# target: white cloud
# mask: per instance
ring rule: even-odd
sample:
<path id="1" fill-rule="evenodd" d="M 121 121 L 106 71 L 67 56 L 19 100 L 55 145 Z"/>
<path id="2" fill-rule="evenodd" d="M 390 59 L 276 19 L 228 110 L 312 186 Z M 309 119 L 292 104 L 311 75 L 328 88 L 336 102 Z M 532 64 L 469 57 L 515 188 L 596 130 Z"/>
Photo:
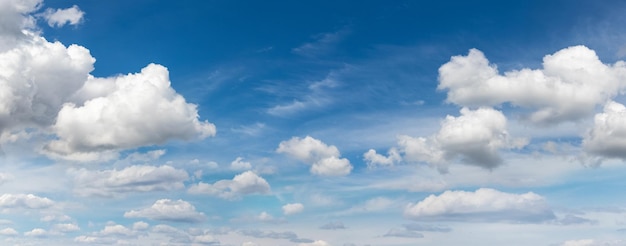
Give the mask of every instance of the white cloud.
<path id="1" fill-rule="evenodd" d="M 245 162 L 242 157 L 238 157 L 233 161 L 231 162 L 230 167 L 231 170 L 238 170 L 236 171 L 248 170 L 252 168 L 252 166 L 250 162 Z"/>
<path id="2" fill-rule="evenodd" d="M 140 210 L 133 210 L 129 211 L 124 214 L 124 218 L 139 218 L 141 217 L 156 220 L 180 222 L 199 222 L 205 219 L 204 213 L 197 212 L 195 207 L 191 204 L 185 201 L 181 200 L 174 201 L 169 199 L 162 199 L 156 201 L 151 207 Z"/>
<path id="3" fill-rule="evenodd" d="M 319 227 L 320 229 L 327 230 L 333 230 L 346 229 L 345 225 L 341 222 L 337 221 L 335 222 L 330 222 Z"/>
<path id="4" fill-rule="evenodd" d="M 45 230 L 41 228 L 35 228 L 30 231 L 26 232 L 24 232 L 24 235 L 28 237 L 45 237 L 49 235 L 49 233 Z"/>
<path id="5" fill-rule="evenodd" d="M 209 235 L 200 235 L 192 237 L 192 241 L 194 243 L 200 244 L 215 245 L 219 245 L 219 240 L 215 239 L 213 236 Z"/>
<path id="6" fill-rule="evenodd" d="M 506 128 L 507 120 L 505 116 L 499 111 L 489 108 L 480 108 L 476 110 L 471 110 L 467 108 L 462 108 L 460 112 L 461 116 L 456 117 L 448 115 L 442 123 L 439 131 L 433 136 L 429 138 L 414 138 L 406 136 L 399 137 L 398 143 L 400 150 L 404 155 L 405 160 L 415 162 L 427 162 L 435 165 L 444 170 L 446 162 L 458 158 L 465 163 L 478 166 L 489 169 L 493 169 L 503 163 L 503 160 L 499 154 L 500 149 L 520 148 L 527 144 L 527 140 L 523 139 L 510 139 L 509 135 Z"/>
<path id="7" fill-rule="evenodd" d="M 499 73 L 495 65 L 491 65 L 482 52 L 475 49 L 470 50 L 468 56 L 455 56 L 447 63 L 441 66 L 439 70 L 439 84 L 438 89 L 448 91 L 447 101 L 463 106 L 493 106 L 507 103 L 534 110 L 528 117 L 529 121 L 538 124 L 548 124 L 579 120 L 591 115 L 597 105 L 602 104 L 619 93 L 624 88 L 626 75 L 626 63 L 620 61 L 612 65 L 603 64 L 599 59 L 594 51 L 584 46 L 573 46 L 559 51 L 551 55 L 546 55 L 543 59 L 543 69 L 527 69 L 507 71 L 503 75 Z"/>
<path id="8" fill-rule="evenodd" d="M 298 47 L 292 49 L 292 53 L 307 57 L 315 57 L 325 55 L 333 51 L 336 45 L 341 41 L 350 33 L 348 29 L 345 28 L 338 31 L 330 33 L 322 33 L 315 36 L 315 41 L 311 42 L 305 43 Z"/>
<path id="9" fill-rule="evenodd" d="M 268 194 L 271 190 L 269 185 L 266 180 L 251 171 L 247 171 L 237 175 L 231 180 L 221 180 L 211 184 L 200 182 L 196 185 L 192 185 L 188 190 L 189 193 L 196 194 L 202 194 L 213 195 L 228 199 L 234 199 L 238 198 L 242 195 L 255 194 Z"/>
<path id="10" fill-rule="evenodd" d="M 340 158 L 340 153 L 336 146 L 333 145 L 329 146 L 317 139 L 307 136 L 304 138 L 294 137 L 286 141 L 282 141 L 276 151 L 279 153 L 284 153 L 306 163 L 312 165 L 310 171 L 313 174 L 324 176 L 344 176 L 349 174 L 353 168 L 349 161 L 344 158 Z"/>
<path id="11" fill-rule="evenodd" d="M 300 203 L 292 203 L 282 206 L 283 214 L 287 215 L 291 215 L 295 214 L 300 213 L 304 210 L 304 205 Z"/>
<path id="12" fill-rule="evenodd" d="M 592 154 L 604 157 L 626 159 L 626 126 L 624 123 L 626 120 L 626 107 L 619 103 L 611 101 L 605 105 L 603 113 L 596 114 L 593 127 L 585 136 L 583 142 L 583 146 L 586 151 Z"/>
<path id="13" fill-rule="evenodd" d="M 65 233 L 79 231 L 80 229 L 81 228 L 77 225 L 72 223 L 65 223 L 61 224 L 54 224 L 51 230 L 58 233 Z"/>
<path id="14" fill-rule="evenodd" d="M 5 228 L 1 230 L 0 231 L 0 235 L 5 236 L 15 236 L 19 234 L 15 229 L 11 228 Z"/>
<path id="15" fill-rule="evenodd" d="M 395 237 L 414 238 L 423 238 L 424 236 L 422 233 L 414 231 L 399 229 L 391 229 L 382 237 Z"/>
<path id="16" fill-rule="evenodd" d="M 184 188 L 184 181 L 188 180 L 188 175 L 186 171 L 174 168 L 166 165 L 162 166 L 134 165 L 120 170 L 112 169 L 114 170 L 91 171 L 86 169 L 70 170 L 68 173 L 74 177 L 74 192 L 82 196 L 103 196 L 108 197 L 120 194 L 134 192 L 144 192 L 170 190 L 180 189 Z"/>
<path id="17" fill-rule="evenodd" d="M 259 246 L 259 245 L 253 242 L 245 242 L 240 245 L 242 246 Z"/>
<path id="18" fill-rule="evenodd" d="M 50 27 L 61 27 L 67 24 L 72 25 L 76 25 L 82 22 L 85 13 L 77 6 L 75 5 L 70 8 L 64 9 L 52 9 L 48 8 L 43 14 L 42 12 L 41 16 L 48 21 L 47 22 Z"/>
<path id="19" fill-rule="evenodd" d="M 618 246 L 625 245 L 626 241 L 622 240 L 604 240 L 584 239 L 581 239 L 577 240 L 569 240 L 564 242 L 559 246 Z"/>
<path id="20" fill-rule="evenodd" d="M 132 229 L 136 231 L 140 231 L 147 230 L 149 228 L 149 224 L 145 222 L 141 221 L 140 221 L 133 223 Z"/>
<path id="21" fill-rule="evenodd" d="M 330 246 L 330 244 L 325 241 L 321 240 L 317 240 L 311 243 L 301 243 L 297 245 L 299 246 Z"/>
<path id="22" fill-rule="evenodd" d="M 38 209 L 49 208 L 55 204 L 54 201 L 44 197 L 40 197 L 32 194 L 3 194 L 0 198 L 0 207 L 7 208 L 17 208 Z"/>
<path id="23" fill-rule="evenodd" d="M 388 156 L 384 156 L 380 154 L 379 154 L 373 149 L 369 149 L 363 156 L 365 161 L 366 161 L 368 168 L 374 168 L 378 166 L 392 166 L 396 163 L 400 161 L 401 161 L 402 158 L 401 158 L 400 154 L 396 148 L 391 148 L 388 152 Z"/>
<path id="24" fill-rule="evenodd" d="M 77 98 L 88 98 L 82 104 L 68 103 L 64 104 L 59 113 L 53 129 L 59 139 L 52 141 L 44 147 L 44 152 L 52 157 L 74 160 L 87 161 L 100 158 L 99 152 L 115 151 L 149 145 L 162 144 L 172 139 L 188 140 L 194 138 L 203 138 L 215 135 L 216 130 L 214 125 L 206 121 L 199 122 L 196 105 L 187 103 L 183 97 L 175 92 L 170 85 L 168 69 L 160 65 L 150 64 L 139 73 L 109 78 L 91 78 L 79 92 Z"/>
<path id="25" fill-rule="evenodd" d="M 416 204 L 409 204 L 405 209 L 404 213 L 406 217 L 416 220 L 434 220 L 441 221 L 445 220 L 458 221 L 470 221 L 493 222 L 499 221 L 512 222 L 540 222 L 555 219 L 554 214 L 548 206 L 544 198 L 534 193 L 530 192 L 523 194 L 504 193 L 493 189 L 481 188 L 474 192 L 458 191 L 447 191 L 439 195 L 431 195 Z"/>

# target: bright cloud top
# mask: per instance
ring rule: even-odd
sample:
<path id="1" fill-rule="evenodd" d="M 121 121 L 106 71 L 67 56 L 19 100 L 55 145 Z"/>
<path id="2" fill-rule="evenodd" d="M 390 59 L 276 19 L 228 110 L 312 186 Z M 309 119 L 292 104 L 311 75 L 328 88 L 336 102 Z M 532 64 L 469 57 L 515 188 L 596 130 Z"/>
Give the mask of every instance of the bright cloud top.
<path id="1" fill-rule="evenodd" d="M 337 147 L 333 145 L 328 145 L 319 140 L 309 136 L 304 138 L 294 137 L 286 141 L 282 141 L 276 151 L 279 153 L 284 153 L 301 161 L 311 165 L 310 172 L 313 174 L 324 176 L 344 176 L 349 174 L 353 168 L 348 159 L 344 158 L 340 158 L 340 153 Z"/>
<path id="2" fill-rule="evenodd" d="M 191 186 L 188 190 L 189 193 L 194 194 L 201 194 L 218 196 L 227 199 L 236 199 L 243 195 L 254 194 L 268 194 L 271 190 L 269 183 L 264 179 L 252 171 L 246 171 L 237 175 L 231 180 L 221 180 L 211 184 L 200 182 L 197 184 Z"/>
<path id="3" fill-rule="evenodd" d="M 48 9 L 41 15 L 46 19 L 49 26 L 52 27 L 62 27 L 67 24 L 72 25 L 76 25 L 83 21 L 84 12 L 80 10 L 80 8 L 75 5 L 70 8 L 64 9 Z"/>
<path id="4" fill-rule="evenodd" d="M 404 215 L 409 218 L 420 221 L 440 220 L 463 221 L 474 221 L 495 222 L 499 221 L 520 222 L 538 222 L 550 220 L 555 218 L 554 214 L 548 206 L 544 198 L 534 193 L 530 192 L 523 194 L 514 194 L 502 192 L 484 187 L 473 192 L 461 191 L 447 191 L 439 195 L 431 195 L 416 204 L 410 204 L 405 208 Z"/>
<path id="5" fill-rule="evenodd" d="M 601 157 L 626 159 L 626 125 L 623 123 L 626 122 L 626 107 L 622 104 L 612 101 L 610 101 L 605 105 L 603 113 L 596 114 L 593 127 L 584 138 L 583 142 L 583 146 L 587 152 Z"/>
<path id="6" fill-rule="evenodd" d="M 139 210 L 132 210 L 124 213 L 124 217 L 129 218 L 146 218 L 154 220 L 164 221 L 185 222 L 201 222 L 206 218 L 202 212 L 197 212 L 195 207 L 188 202 L 181 200 L 159 199 L 151 207 Z"/>
<path id="7" fill-rule="evenodd" d="M 527 120 L 537 124 L 548 124 L 579 120 L 592 115 L 596 106 L 602 104 L 619 93 L 624 88 L 626 79 L 626 63 L 620 61 L 612 65 L 603 64 L 594 51 L 584 46 L 573 46 L 544 57 L 543 62 L 543 69 L 527 69 L 508 71 L 501 75 L 495 65 L 491 65 L 482 52 L 475 49 L 470 50 L 468 56 L 455 56 L 447 63 L 439 68 L 439 84 L 438 89 L 448 91 L 447 101 L 463 106 L 493 106 L 507 103 L 534 110 Z"/>

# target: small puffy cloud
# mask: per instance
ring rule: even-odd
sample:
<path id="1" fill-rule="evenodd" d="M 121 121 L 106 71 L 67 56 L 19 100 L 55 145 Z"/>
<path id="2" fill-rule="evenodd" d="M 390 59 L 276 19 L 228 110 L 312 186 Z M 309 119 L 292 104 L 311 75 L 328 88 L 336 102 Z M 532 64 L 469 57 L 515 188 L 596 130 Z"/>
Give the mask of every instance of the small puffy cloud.
<path id="1" fill-rule="evenodd" d="M 35 228 L 30 231 L 24 233 L 25 236 L 30 237 L 45 237 L 49 235 L 49 233 L 45 230 L 41 228 Z"/>
<path id="2" fill-rule="evenodd" d="M 133 223 L 132 229 L 136 231 L 143 231 L 148 229 L 149 228 L 149 224 L 145 222 L 141 221 L 140 221 Z"/>
<path id="3" fill-rule="evenodd" d="M 216 129 L 214 125 L 206 121 L 202 122 L 198 120 L 197 106 L 189 103 L 171 87 L 168 70 L 160 65 L 150 64 L 139 73 L 109 78 L 95 78 L 91 77 L 77 94 L 78 101 L 85 101 L 81 104 L 71 103 L 65 103 L 58 113 L 56 122 L 52 128 L 58 137 L 44 147 L 44 152 L 51 157 L 82 161 L 97 160 L 101 158 L 100 154 L 151 145 L 161 144 L 173 139 L 189 140 L 195 138 L 203 138 L 215 135 Z"/>
<path id="4" fill-rule="evenodd" d="M 384 156 L 380 154 L 377 153 L 376 150 L 372 149 L 368 150 L 363 156 L 365 161 L 366 161 L 368 168 L 374 168 L 378 166 L 392 166 L 396 163 L 400 161 L 402 159 L 397 149 L 395 148 L 391 148 L 388 152 L 388 156 Z"/>
<path id="5" fill-rule="evenodd" d="M 100 196 L 109 197 L 124 193 L 139 192 L 162 191 L 180 189 L 184 188 L 183 182 L 189 178 L 186 171 L 174 168 L 166 165 L 157 167 L 146 165 L 133 165 L 120 170 L 98 170 L 92 171 L 85 169 L 71 170 L 67 172 L 74 177 L 74 192 L 82 196 Z"/>
<path id="6" fill-rule="evenodd" d="M 156 201 L 151 207 L 139 210 L 133 210 L 129 211 L 124 214 L 124 218 L 146 218 L 154 220 L 181 222 L 186 222 L 190 223 L 203 221 L 205 217 L 203 213 L 197 212 L 195 207 L 191 204 L 185 201 L 181 200 L 174 201 L 169 199 L 162 199 Z"/>
<path id="7" fill-rule="evenodd" d="M 307 136 L 304 138 L 294 137 L 286 141 L 282 141 L 279 145 L 277 152 L 286 154 L 303 162 L 310 164 L 311 166 L 310 172 L 317 175 L 326 176 L 344 176 L 349 174 L 353 168 L 348 159 L 340 158 L 340 153 L 336 146 L 332 145 L 329 146 L 317 139 Z"/>
<path id="8" fill-rule="evenodd" d="M 75 5 L 70 8 L 64 9 L 47 9 L 43 14 L 42 12 L 41 16 L 48 21 L 47 22 L 50 27 L 61 27 L 67 24 L 72 25 L 76 25 L 83 21 L 83 17 L 85 13 L 77 6 Z"/>
<path id="9" fill-rule="evenodd" d="M 319 227 L 320 229 L 327 230 L 333 230 L 346 229 L 346 228 L 342 222 L 337 221 L 335 222 L 330 222 Z"/>
<path id="10" fill-rule="evenodd" d="M 527 223 L 548 221 L 555 218 L 554 214 L 548 206 L 544 198 L 534 193 L 530 192 L 523 194 L 504 193 L 493 189 L 481 188 L 474 192 L 460 191 L 447 191 L 439 195 L 431 195 L 416 204 L 410 204 L 406 207 L 404 212 L 405 216 L 411 219 L 424 221 L 433 220 L 441 221 L 445 220 L 454 221 L 507 222 L 527 222 Z"/>
<path id="11" fill-rule="evenodd" d="M 0 230 L 0 235 L 3 236 L 17 236 L 19 234 L 15 229 L 11 228 L 5 228 Z"/>
<path id="12" fill-rule="evenodd" d="M 604 112 L 602 113 L 596 114 L 593 127 L 585 136 L 583 140 L 583 147 L 588 153 L 602 157 L 611 158 L 617 158 L 626 159 L 626 123 L 626 107 L 622 104 L 611 101 L 604 106 Z"/>
<path id="13" fill-rule="evenodd" d="M 512 70 L 500 74 L 495 65 L 489 64 L 483 53 L 472 48 L 467 56 L 453 56 L 450 61 L 439 68 L 439 90 L 447 90 L 447 101 L 458 105 L 471 107 L 482 106 L 494 106 L 506 103 L 534 110 L 528 117 L 529 121 L 536 124 L 551 124 L 582 119 L 593 114 L 595 107 L 618 94 L 624 88 L 626 75 L 626 63 L 620 61 L 612 65 L 603 64 L 594 51 L 584 46 L 573 46 L 559 51 L 551 55 L 546 55 L 543 59 L 543 69 L 530 69 Z"/>
<path id="14" fill-rule="evenodd" d="M 250 162 L 245 162 L 242 157 L 238 157 L 233 161 L 231 162 L 230 167 L 231 170 L 235 170 L 240 171 L 245 170 L 249 170 L 253 167 L 252 166 Z"/>
<path id="15" fill-rule="evenodd" d="M 290 231 L 280 232 L 269 231 L 253 230 L 243 230 L 239 232 L 246 236 L 248 236 L 258 238 L 284 239 L 286 239 L 292 242 L 313 242 L 313 240 L 299 238 L 296 233 Z"/>
<path id="16" fill-rule="evenodd" d="M 292 203 L 282 206 L 283 214 L 287 215 L 291 215 L 295 214 L 300 213 L 304 210 L 304 205 L 300 203 Z"/>
<path id="17" fill-rule="evenodd" d="M 217 239 L 210 235 L 196 235 L 198 236 L 193 236 L 191 241 L 196 244 L 211 245 L 220 245 L 220 243 Z"/>
<path id="18" fill-rule="evenodd" d="M 60 224 L 57 224 L 53 225 L 51 231 L 53 231 L 57 233 L 65 233 L 79 231 L 80 229 L 81 228 L 77 225 L 72 223 L 64 223 Z"/>
<path id="19" fill-rule="evenodd" d="M 126 227 L 122 225 L 116 224 L 109 224 L 111 225 L 106 225 L 101 231 L 97 233 L 97 235 L 102 236 L 123 236 L 127 237 L 134 236 L 135 232 L 129 228 Z"/>
<path id="20" fill-rule="evenodd" d="M 18 208 L 35 209 L 39 209 L 48 208 L 54 205 L 54 201 L 44 197 L 40 197 L 32 194 L 4 194 L 0 196 L 0 207 L 5 208 Z"/>
<path id="21" fill-rule="evenodd" d="M 264 179 L 251 171 L 247 171 L 237 175 L 231 180 L 221 180 L 211 184 L 200 182 L 196 185 L 192 185 L 188 190 L 189 193 L 196 194 L 204 194 L 218 196 L 227 199 L 235 199 L 243 195 L 256 194 L 267 194 L 271 191 L 269 183 Z"/>
<path id="22" fill-rule="evenodd" d="M 527 144 L 527 140 L 523 139 L 511 139 L 506 129 L 507 121 L 506 117 L 499 111 L 489 108 L 480 108 L 476 110 L 471 110 L 467 108 L 462 108 L 460 112 L 461 116 L 456 117 L 448 115 L 442 123 L 439 131 L 433 136 L 429 138 L 416 138 L 405 136 L 399 137 L 398 143 L 400 150 L 404 155 L 405 160 L 416 162 L 427 162 L 435 165 L 444 170 L 446 161 L 454 160 L 458 158 L 465 163 L 489 169 L 499 166 L 503 161 L 498 152 L 503 149 L 520 148 Z"/>

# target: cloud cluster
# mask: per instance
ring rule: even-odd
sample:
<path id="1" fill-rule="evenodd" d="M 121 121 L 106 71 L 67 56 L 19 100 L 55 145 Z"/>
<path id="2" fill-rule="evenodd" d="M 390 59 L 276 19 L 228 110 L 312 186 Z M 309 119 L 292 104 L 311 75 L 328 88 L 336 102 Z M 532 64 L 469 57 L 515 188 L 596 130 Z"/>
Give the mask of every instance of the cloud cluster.
<path id="1" fill-rule="evenodd" d="M 200 182 L 197 184 L 191 186 L 188 190 L 189 193 L 194 194 L 202 194 L 218 196 L 227 199 L 236 199 L 243 195 L 254 194 L 268 194 L 271 190 L 269 183 L 264 179 L 251 171 L 247 171 L 237 175 L 231 180 L 221 180 L 211 184 Z"/>
<path id="2" fill-rule="evenodd" d="M 439 68 L 439 90 L 447 90 L 447 101 L 463 106 L 475 107 L 482 106 L 492 106 L 508 103 L 534 111 L 526 119 L 535 124 L 553 124 L 568 121 L 576 121 L 592 115 L 596 106 L 604 104 L 608 100 L 618 94 L 624 87 L 626 79 L 626 64 L 622 61 L 609 65 L 602 63 L 594 51 L 584 46 L 573 46 L 559 51 L 551 55 L 546 55 L 543 60 L 543 69 L 525 69 L 508 71 L 501 75 L 495 65 L 490 64 L 481 51 L 474 49 L 470 50 L 468 56 L 454 56 L 450 61 Z"/>
<path id="3" fill-rule="evenodd" d="M 139 210 L 132 210 L 124 213 L 124 218 L 146 218 L 154 220 L 181 222 L 186 222 L 190 223 L 203 221 L 205 217 L 203 213 L 197 212 L 195 207 L 188 202 L 181 200 L 159 199 L 151 207 Z"/>
<path id="4" fill-rule="evenodd" d="M 503 163 L 503 159 L 499 155 L 500 150 L 522 147 L 528 142 L 524 139 L 511 139 L 507 131 L 507 119 L 501 112 L 491 108 L 480 108 L 473 110 L 462 108 L 460 112 L 461 116 L 456 117 L 448 115 L 441 124 L 441 128 L 435 135 L 428 138 L 420 137 L 416 138 L 407 136 L 400 136 L 398 140 L 398 148 L 404 155 L 404 160 L 411 162 L 426 162 L 438 166 L 441 170 L 445 170 L 445 164 L 449 161 L 459 158 L 464 163 L 490 169 L 494 168 Z"/>
<path id="5" fill-rule="evenodd" d="M 36 14 L 42 4 L 40 0 L 23 1 L 7 0 L 0 3 L 0 135 L 27 129 L 37 129 L 51 135 L 52 140 L 41 151 L 51 157 L 81 161 L 90 161 L 116 157 L 117 151 L 164 143 L 173 139 L 187 140 L 215 135 L 215 126 L 207 121 L 199 122 L 196 105 L 189 103 L 171 87 L 167 69 L 161 65 L 150 64 L 139 73 L 106 78 L 97 78 L 90 75 L 95 61 L 87 48 L 74 44 L 67 46 L 59 42 L 48 42 L 36 29 L 36 16 L 44 18 L 50 26 L 74 25 L 80 23 L 84 14 L 77 6 L 66 9 L 49 9 L 42 13 Z"/>
<path id="6" fill-rule="evenodd" d="M 135 192 L 143 192 L 158 191 L 180 189 L 184 188 L 184 182 L 189 178 L 186 171 L 174 168 L 166 165 L 157 167 L 146 165 L 133 165 L 120 170 L 115 169 L 111 170 L 91 171 L 86 169 L 70 170 L 69 173 L 74 179 L 75 193 L 82 196 L 98 196 L 109 197 L 124 193 Z"/>
<path id="7" fill-rule="evenodd" d="M 55 203 L 54 201 L 49 199 L 45 197 L 41 197 L 31 194 L 4 194 L 0 196 L 0 207 L 5 208 L 16 208 L 37 209 L 41 209 L 48 208 L 54 205 Z"/>
<path id="8" fill-rule="evenodd" d="M 281 142 L 277 150 L 278 153 L 284 153 L 301 161 L 312 165 L 309 171 L 313 174 L 324 176 L 344 176 L 349 174 L 353 168 L 348 159 L 344 158 L 340 158 L 340 153 L 336 146 L 332 145 L 329 146 L 319 140 L 309 136 L 304 138 L 294 137 L 289 140 Z"/>
<path id="9" fill-rule="evenodd" d="M 473 192 L 461 191 L 447 191 L 439 195 L 431 195 L 416 204 L 410 204 L 406 207 L 404 212 L 405 216 L 411 219 L 423 221 L 471 221 L 494 222 L 502 221 L 507 222 L 541 222 L 551 220 L 555 218 L 554 214 L 548 206 L 544 198 L 534 193 L 516 194 L 502 192 L 484 187 Z"/>

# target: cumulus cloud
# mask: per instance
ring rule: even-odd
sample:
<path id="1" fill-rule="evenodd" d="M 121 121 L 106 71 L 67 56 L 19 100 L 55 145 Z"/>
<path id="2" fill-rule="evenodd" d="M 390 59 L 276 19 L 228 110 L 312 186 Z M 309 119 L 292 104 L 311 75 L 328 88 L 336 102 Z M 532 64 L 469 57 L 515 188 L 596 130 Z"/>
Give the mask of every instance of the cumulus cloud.
<path id="1" fill-rule="evenodd" d="M 622 104 L 610 100 L 604 107 L 604 112 L 595 115 L 593 128 L 584 136 L 583 142 L 583 146 L 586 151 L 591 154 L 603 157 L 612 158 L 617 158 L 626 159 L 626 126 L 624 123 L 626 120 L 626 107 Z"/>
<path id="2" fill-rule="evenodd" d="M 75 232 L 80 230 L 80 228 L 78 225 L 71 223 L 64 223 L 60 224 L 57 224 L 53 225 L 51 231 L 53 231 L 55 233 L 64 233 Z"/>
<path id="3" fill-rule="evenodd" d="M 396 148 L 391 148 L 388 152 L 386 157 L 380 154 L 379 154 L 373 149 L 369 149 L 363 156 L 365 161 L 366 161 L 368 168 L 374 168 L 378 166 L 392 166 L 396 163 L 400 161 L 401 161 L 402 158 L 401 158 L 400 154 Z"/>
<path id="4" fill-rule="evenodd" d="M 527 223 L 548 221 L 554 219 L 555 215 L 548 206 L 544 198 L 534 193 L 530 192 L 523 194 L 504 193 L 493 189 L 481 188 L 474 192 L 460 191 L 447 191 L 439 195 L 431 195 L 416 204 L 410 204 L 406 207 L 404 212 L 405 216 L 411 219 L 424 221 L 433 220 L 441 221 L 445 220 L 454 221 L 507 222 L 527 222 Z"/>
<path id="5" fill-rule="evenodd" d="M 216 130 L 214 125 L 206 121 L 199 122 L 196 105 L 187 103 L 183 97 L 175 92 L 170 85 L 168 69 L 160 65 L 150 64 L 139 73 L 109 78 L 91 78 L 77 95 L 88 98 L 83 104 L 65 103 L 59 112 L 53 128 L 59 139 L 51 142 L 44 147 L 45 152 L 53 157 L 68 159 L 87 160 L 98 159 L 97 153 L 104 151 L 113 151 L 157 144 L 162 144 L 171 139 L 177 139 L 188 140 L 194 138 L 204 138 L 215 134 Z"/>
<path id="6" fill-rule="evenodd" d="M 626 76 L 626 63 L 620 61 L 611 65 L 603 64 L 594 51 L 584 46 L 573 46 L 543 57 L 543 69 L 526 69 L 508 71 L 500 74 L 496 66 L 491 64 L 479 50 L 471 49 L 467 56 L 453 56 L 450 61 L 439 68 L 439 90 L 447 90 L 447 101 L 463 106 L 493 106 L 507 103 L 529 109 L 534 111 L 526 118 L 531 122 L 537 124 L 552 124 L 567 121 L 576 121 L 593 114 L 595 107 L 602 104 L 619 93 L 623 89 Z"/>
<path id="7" fill-rule="evenodd" d="M 134 165 L 125 168 L 121 170 L 101 170 L 91 171 L 83 168 L 81 169 L 68 171 L 74 178 L 75 193 L 82 196 L 100 196 L 109 197 L 124 193 L 137 192 L 144 192 L 170 190 L 180 189 L 184 188 L 183 182 L 188 179 L 188 175 L 186 171 L 174 168 L 166 165 L 162 166 Z"/>
<path id="8" fill-rule="evenodd" d="M 202 212 L 197 212 L 195 207 L 188 202 L 181 200 L 159 199 L 151 207 L 139 210 L 132 210 L 124 213 L 124 218 L 146 218 L 154 220 L 181 222 L 201 222 L 206 218 Z"/>
<path id="9" fill-rule="evenodd" d="M 490 169 L 494 168 L 503 163 L 503 159 L 499 156 L 499 151 L 503 149 L 520 148 L 527 144 L 527 139 L 511 139 L 506 129 L 507 119 L 501 112 L 491 108 L 480 108 L 473 110 L 462 108 L 460 112 L 461 116 L 456 117 L 448 115 L 441 124 L 441 128 L 435 135 L 428 138 L 419 137 L 399 136 L 398 145 L 406 161 L 417 162 L 426 162 L 434 165 L 445 171 L 445 162 L 459 158 L 464 163 Z"/>
<path id="10" fill-rule="evenodd" d="M 0 230 L 0 235 L 5 236 L 17 236 L 19 234 L 15 229 L 11 228 L 5 228 Z"/>
<path id="11" fill-rule="evenodd" d="M 353 168 L 348 159 L 340 158 L 340 153 L 336 146 L 332 145 L 329 146 L 319 140 L 309 136 L 304 138 L 294 137 L 286 141 L 282 141 L 276 151 L 279 153 L 284 153 L 303 162 L 307 163 L 311 165 L 310 172 L 317 175 L 326 176 L 344 176 L 349 174 Z"/>
<path id="12" fill-rule="evenodd" d="M 300 203 L 292 203 L 282 206 L 283 214 L 287 215 L 291 215 L 295 214 L 300 213 L 304 210 L 304 205 Z"/>
<path id="13" fill-rule="evenodd" d="M 51 200 L 45 197 L 41 197 L 31 194 L 4 194 L 0 196 L 0 207 L 5 208 L 18 208 L 35 209 L 39 209 L 48 208 L 54 205 L 54 201 Z"/>
<path id="14" fill-rule="evenodd" d="M 45 229 L 39 228 L 35 228 L 30 231 L 24 232 L 24 235 L 28 237 L 45 237 L 49 235 L 49 234 Z"/>
<path id="15" fill-rule="evenodd" d="M 51 9 L 49 8 L 43 13 L 41 15 L 47 22 L 50 27 L 61 27 L 67 24 L 72 25 L 77 25 L 83 21 L 84 12 L 77 6 L 75 5 L 70 8 L 64 9 Z"/>
<path id="16" fill-rule="evenodd" d="M 245 162 L 242 157 L 238 157 L 233 161 L 231 162 L 230 167 L 231 170 L 237 170 L 239 171 L 244 170 L 248 170 L 252 168 L 252 166 L 250 162 Z"/>
<path id="17" fill-rule="evenodd" d="M 271 190 L 269 183 L 264 179 L 251 171 L 247 171 L 237 175 L 231 180 L 221 180 L 211 184 L 200 182 L 197 184 L 191 186 L 188 190 L 189 193 L 194 194 L 202 194 L 218 196 L 227 199 L 236 199 L 243 195 L 254 194 L 268 194 Z"/>

